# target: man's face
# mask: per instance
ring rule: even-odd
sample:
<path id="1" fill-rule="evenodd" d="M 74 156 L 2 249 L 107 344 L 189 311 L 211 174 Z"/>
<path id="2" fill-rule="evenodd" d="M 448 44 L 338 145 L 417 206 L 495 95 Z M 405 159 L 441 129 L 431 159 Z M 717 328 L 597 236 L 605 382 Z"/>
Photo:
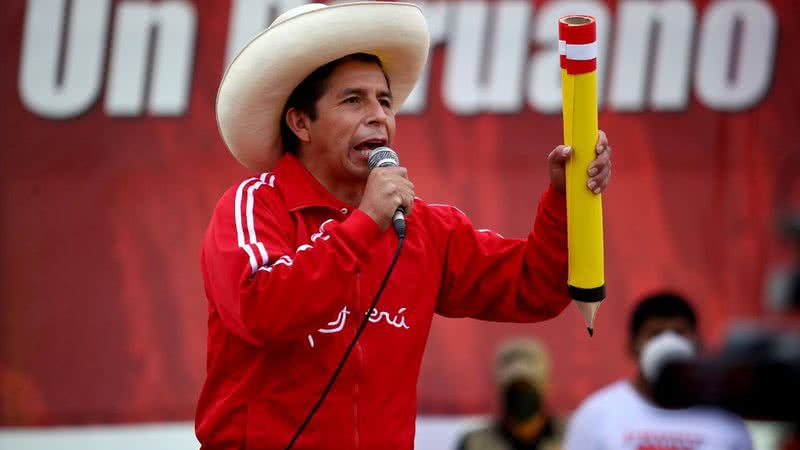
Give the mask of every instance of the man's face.
<path id="1" fill-rule="evenodd" d="M 630 350 L 634 359 L 638 361 L 643 346 L 651 339 L 666 331 L 671 331 L 686 338 L 697 345 L 698 339 L 695 329 L 692 326 L 691 322 L 685 318 L 681 317 L 651 317 L 645 321 L 637 334 L 632 341 Z"/>
<path id="2" fill-rule="evenodd" d="M 327 81 L 326 91 L 316 103 L 317 118 L 309 124 L 309 142 L 306 147 L 304 156 L 314 160 L 315 164 L 324 166 L 326 172 L 336 179 L 355 179 L 364 180 L 370 175 L 367 163 L 370 150 L 382 146 L 390 146 L 395 133 L 395 118 L 392 108 L 392 97 L 383 72 L 377 64 L 357 61 L 347 61 L 336 67 Z"/>

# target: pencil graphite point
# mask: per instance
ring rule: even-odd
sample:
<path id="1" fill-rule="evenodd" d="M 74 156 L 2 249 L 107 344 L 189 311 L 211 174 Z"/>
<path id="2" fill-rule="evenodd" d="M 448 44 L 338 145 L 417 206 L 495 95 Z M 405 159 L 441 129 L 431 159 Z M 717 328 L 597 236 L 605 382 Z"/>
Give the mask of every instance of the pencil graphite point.
<path id="1" fill-rule="evenodd" d="M 575 304 L 579 311 L 583 319 L 588 331 L 590 336 L 593 336 L 595 318 L 598 309 L 602 301 L 592 302 L 577 301 L 573 299 L 573 303 Z"/>

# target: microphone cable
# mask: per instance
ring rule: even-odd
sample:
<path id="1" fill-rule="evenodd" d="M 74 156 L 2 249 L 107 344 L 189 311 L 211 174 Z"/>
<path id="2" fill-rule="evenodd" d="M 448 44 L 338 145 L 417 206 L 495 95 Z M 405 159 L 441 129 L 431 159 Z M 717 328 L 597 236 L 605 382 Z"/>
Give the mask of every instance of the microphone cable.
<path id="1" fill-rule="evenodd" d="M 298 428 L 285 450 L 290 450 L 309 423 L 327 396 L 340 373 L 347 359 L 368 322 L 371 313 L 374 309 L 385 287 L 399 257 L 405 238 L 405 232 L 399 235 L 397 250 L 394 255 L 387 272 L 383 279 L 381 284 L 370 306 L 361 322 L 353 339 L 347 348 L 343 356 L 322 393 L 302 423 Z"/>

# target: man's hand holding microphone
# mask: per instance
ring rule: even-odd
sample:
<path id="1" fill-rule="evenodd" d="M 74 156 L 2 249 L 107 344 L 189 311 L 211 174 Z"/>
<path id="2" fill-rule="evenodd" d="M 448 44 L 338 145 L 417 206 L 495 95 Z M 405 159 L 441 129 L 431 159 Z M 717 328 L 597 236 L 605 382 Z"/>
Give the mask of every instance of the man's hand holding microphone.
<path id="1" fill-rule="evenodd" d="M 408 178 L 407 169 L 399 166 L 399 159 L 394 151 L 386 147 L 380 147 L 372 151 L 369 160 L 369 165 L 371 170 L 359 208 L 373 219 L 383 231 L 393 222 L 399 235 L 405 236 L 405 227 L 404 218 L 411 214 L 413 208 L 414 192 L 414 185 Z"/>

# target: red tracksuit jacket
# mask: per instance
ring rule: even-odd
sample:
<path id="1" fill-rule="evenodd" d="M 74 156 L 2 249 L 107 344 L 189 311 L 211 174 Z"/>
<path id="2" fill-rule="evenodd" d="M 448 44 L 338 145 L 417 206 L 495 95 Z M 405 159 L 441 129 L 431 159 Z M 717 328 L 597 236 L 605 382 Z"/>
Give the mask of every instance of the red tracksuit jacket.
<path id="1" fill-rule="evenodd" d="M 196 432 L 203 449 L 283 449 L 320 394 L 352 338 L 386 272 L 399 240 L 391 227 L 383 233 L 368 215 L 332 197 L 294 157 L 286 154 L 273 172 L 249 179 L 228 190 L 217 205 L 205 237 L 200 260 L 209 305 L 207 375 L 197 407 Z M 416 387 L 420 364 L 434 312 L 447 317 L 467 317 L 495 321 L 532 322 L 554 317 L 566 307 L 567 255 L 565 197 L 549 188 L 541 199 L 533 230 L 528 239 L 506 239 L 488 230 L 477 230 L 457 208 L 415 200 L 413 214 L 407 218 L 407 238 L 396 266 L 367 326 L 328 397 L 294 447 L 298 449 L 413 449 L 416 407 Z"/>

